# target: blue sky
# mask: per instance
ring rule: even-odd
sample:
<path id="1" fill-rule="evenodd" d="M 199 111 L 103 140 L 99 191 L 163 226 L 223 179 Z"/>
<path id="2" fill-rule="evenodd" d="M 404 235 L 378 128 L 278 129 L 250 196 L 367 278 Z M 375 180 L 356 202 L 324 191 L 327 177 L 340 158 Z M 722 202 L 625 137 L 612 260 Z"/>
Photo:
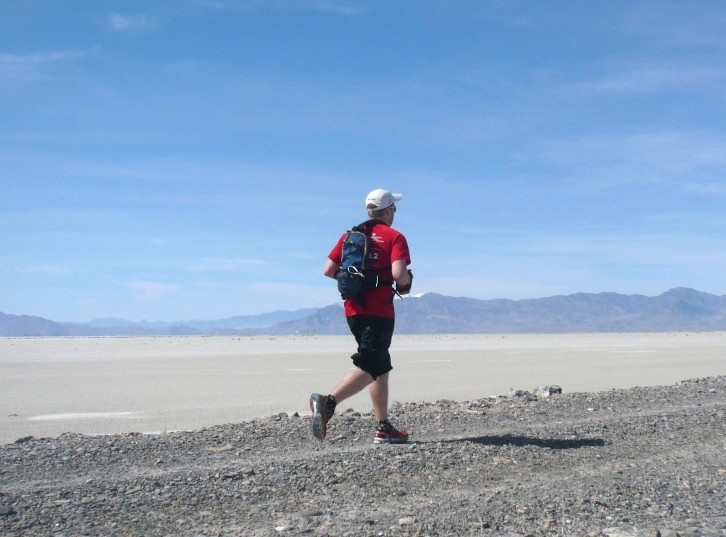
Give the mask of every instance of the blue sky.
<path id="1" fill-rule="evenodd" d="M 517 1 L 399 2 L 340 0 L 179 0 L 171 2 L 73 2 L 21 0 L 0 3 L 0 311 L 76 322 L 104 316 L 151 320 L 208 319 L 330 304 L 338 300 L 334 283 L 320 275 L 327 254 L 342 231 L 365 219 L 364 196 L 376 187 L 404 193 L 394 225 L 407 235 L 412 252 L 415 291 L 484 298 L 528 298 L 578 292 L 609 291 L 655 295 L 678 285 L 726 295 L 726 32 L 726 5 L 722 2 Z"/>

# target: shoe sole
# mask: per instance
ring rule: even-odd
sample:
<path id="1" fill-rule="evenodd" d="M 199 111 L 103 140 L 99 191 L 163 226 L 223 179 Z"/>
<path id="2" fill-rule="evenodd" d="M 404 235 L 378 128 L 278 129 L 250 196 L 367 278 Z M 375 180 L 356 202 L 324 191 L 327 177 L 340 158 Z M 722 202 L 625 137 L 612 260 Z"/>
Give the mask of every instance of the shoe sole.
<path id="1" fill-rule="evenodd" d="M 313 413 L 311 420 L 311 430 L 314 437 L 319 440 L 323 440 L 326 435 L 326 425 L 324 422 L 320 406 L 321 408 L 320 396 L 317 394 L 313 394 L 310 399 L 310 408 Z"/>
<path id="2" fill-rule="evenodd" d="M 374 444 L 404 444 L 408 442 L 408 437 L 404 438 L 406 439 L 384 439 L 374 438 Z"/>

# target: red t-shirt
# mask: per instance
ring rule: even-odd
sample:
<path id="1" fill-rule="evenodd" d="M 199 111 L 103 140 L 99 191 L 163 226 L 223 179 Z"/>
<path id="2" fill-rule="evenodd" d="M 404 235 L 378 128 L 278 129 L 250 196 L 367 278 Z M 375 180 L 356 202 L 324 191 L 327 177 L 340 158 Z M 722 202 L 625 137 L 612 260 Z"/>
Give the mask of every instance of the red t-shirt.
<path id="1" fill-rule="evenodd" d="M 391 266 L 394 261 L 404 260 L 407 266 L 411 263 L 408 245 L 404 235 L 378 220 L 372 227 L 368 225 L 369 241 L 368 266 L 379 271 L 379 278 L 385 281 L 393 281 Z M 362 300 L 350 299 L 345 301 L 345 316 L 368 315 L 391 318 L 395 316 L 394 306 L 391 299 L 393 294 L 392 288 L 388 286 L 382 286 L 374 289 L 363 295 Z M 344 233 L 328 256 L 330 260 L 340 265 L 342 261 L 342 244 L 348 234 Z"/>

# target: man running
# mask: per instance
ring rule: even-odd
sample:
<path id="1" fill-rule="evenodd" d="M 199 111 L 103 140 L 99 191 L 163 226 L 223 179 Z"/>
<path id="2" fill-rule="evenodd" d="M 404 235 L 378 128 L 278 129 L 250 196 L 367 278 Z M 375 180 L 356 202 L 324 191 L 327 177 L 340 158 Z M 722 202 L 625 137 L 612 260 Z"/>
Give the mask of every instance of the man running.
<path id="1" fill-rule="evenodd" d="M 388 383 L 389 373 L 392 369 L 389 349 L 394 329 L 393 287 L 389 284 L 376 287 L 358 298 L 345 300 L 345 316 L 358 345 L 357 352 L 351 356 L 356 369 L 346 375 L 330 395 L 313 394 L 309 400 L 312 413 L 311 426 L 313 435 L 320 440 L 325 438 L 329 419 L 333 416 L 337 404 L 361 391 L 368 385 L 378 426 L 374 438 L 374 443 L 406 443 L 408 439 L 407 431 L 398 431 L 388 420 Z M 376 189 L 366 197 L 366 206 L 370 219 L 366 224 L 366 234 L 369 238 L 368 266 L 378 272 L 380 282 L 396 282 L 396 291 L 401 294 L 409 294 L 413 276 L 407 267 L 411 262 L 407 241 L 401 233 L 391 228 L 396 210 L 396 204 L 403 196 L 380 189 Z M 342 246 L 347 234 L 343 234 L 329 255 L 322 274 L 334 279 L 342 261 Z"/>

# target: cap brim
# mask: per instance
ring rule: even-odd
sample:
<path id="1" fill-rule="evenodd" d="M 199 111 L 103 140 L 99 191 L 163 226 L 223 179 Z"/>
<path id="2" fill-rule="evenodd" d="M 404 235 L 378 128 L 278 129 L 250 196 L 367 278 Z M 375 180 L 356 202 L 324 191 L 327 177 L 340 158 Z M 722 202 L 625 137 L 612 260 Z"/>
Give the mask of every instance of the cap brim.
<path id="1" fill-rule="evenodd" d="M 403 194 L 392 194 L 392 196 L 395 202 L 397 202 L 401 200 L 403 196 L 401 195 Z"/>

